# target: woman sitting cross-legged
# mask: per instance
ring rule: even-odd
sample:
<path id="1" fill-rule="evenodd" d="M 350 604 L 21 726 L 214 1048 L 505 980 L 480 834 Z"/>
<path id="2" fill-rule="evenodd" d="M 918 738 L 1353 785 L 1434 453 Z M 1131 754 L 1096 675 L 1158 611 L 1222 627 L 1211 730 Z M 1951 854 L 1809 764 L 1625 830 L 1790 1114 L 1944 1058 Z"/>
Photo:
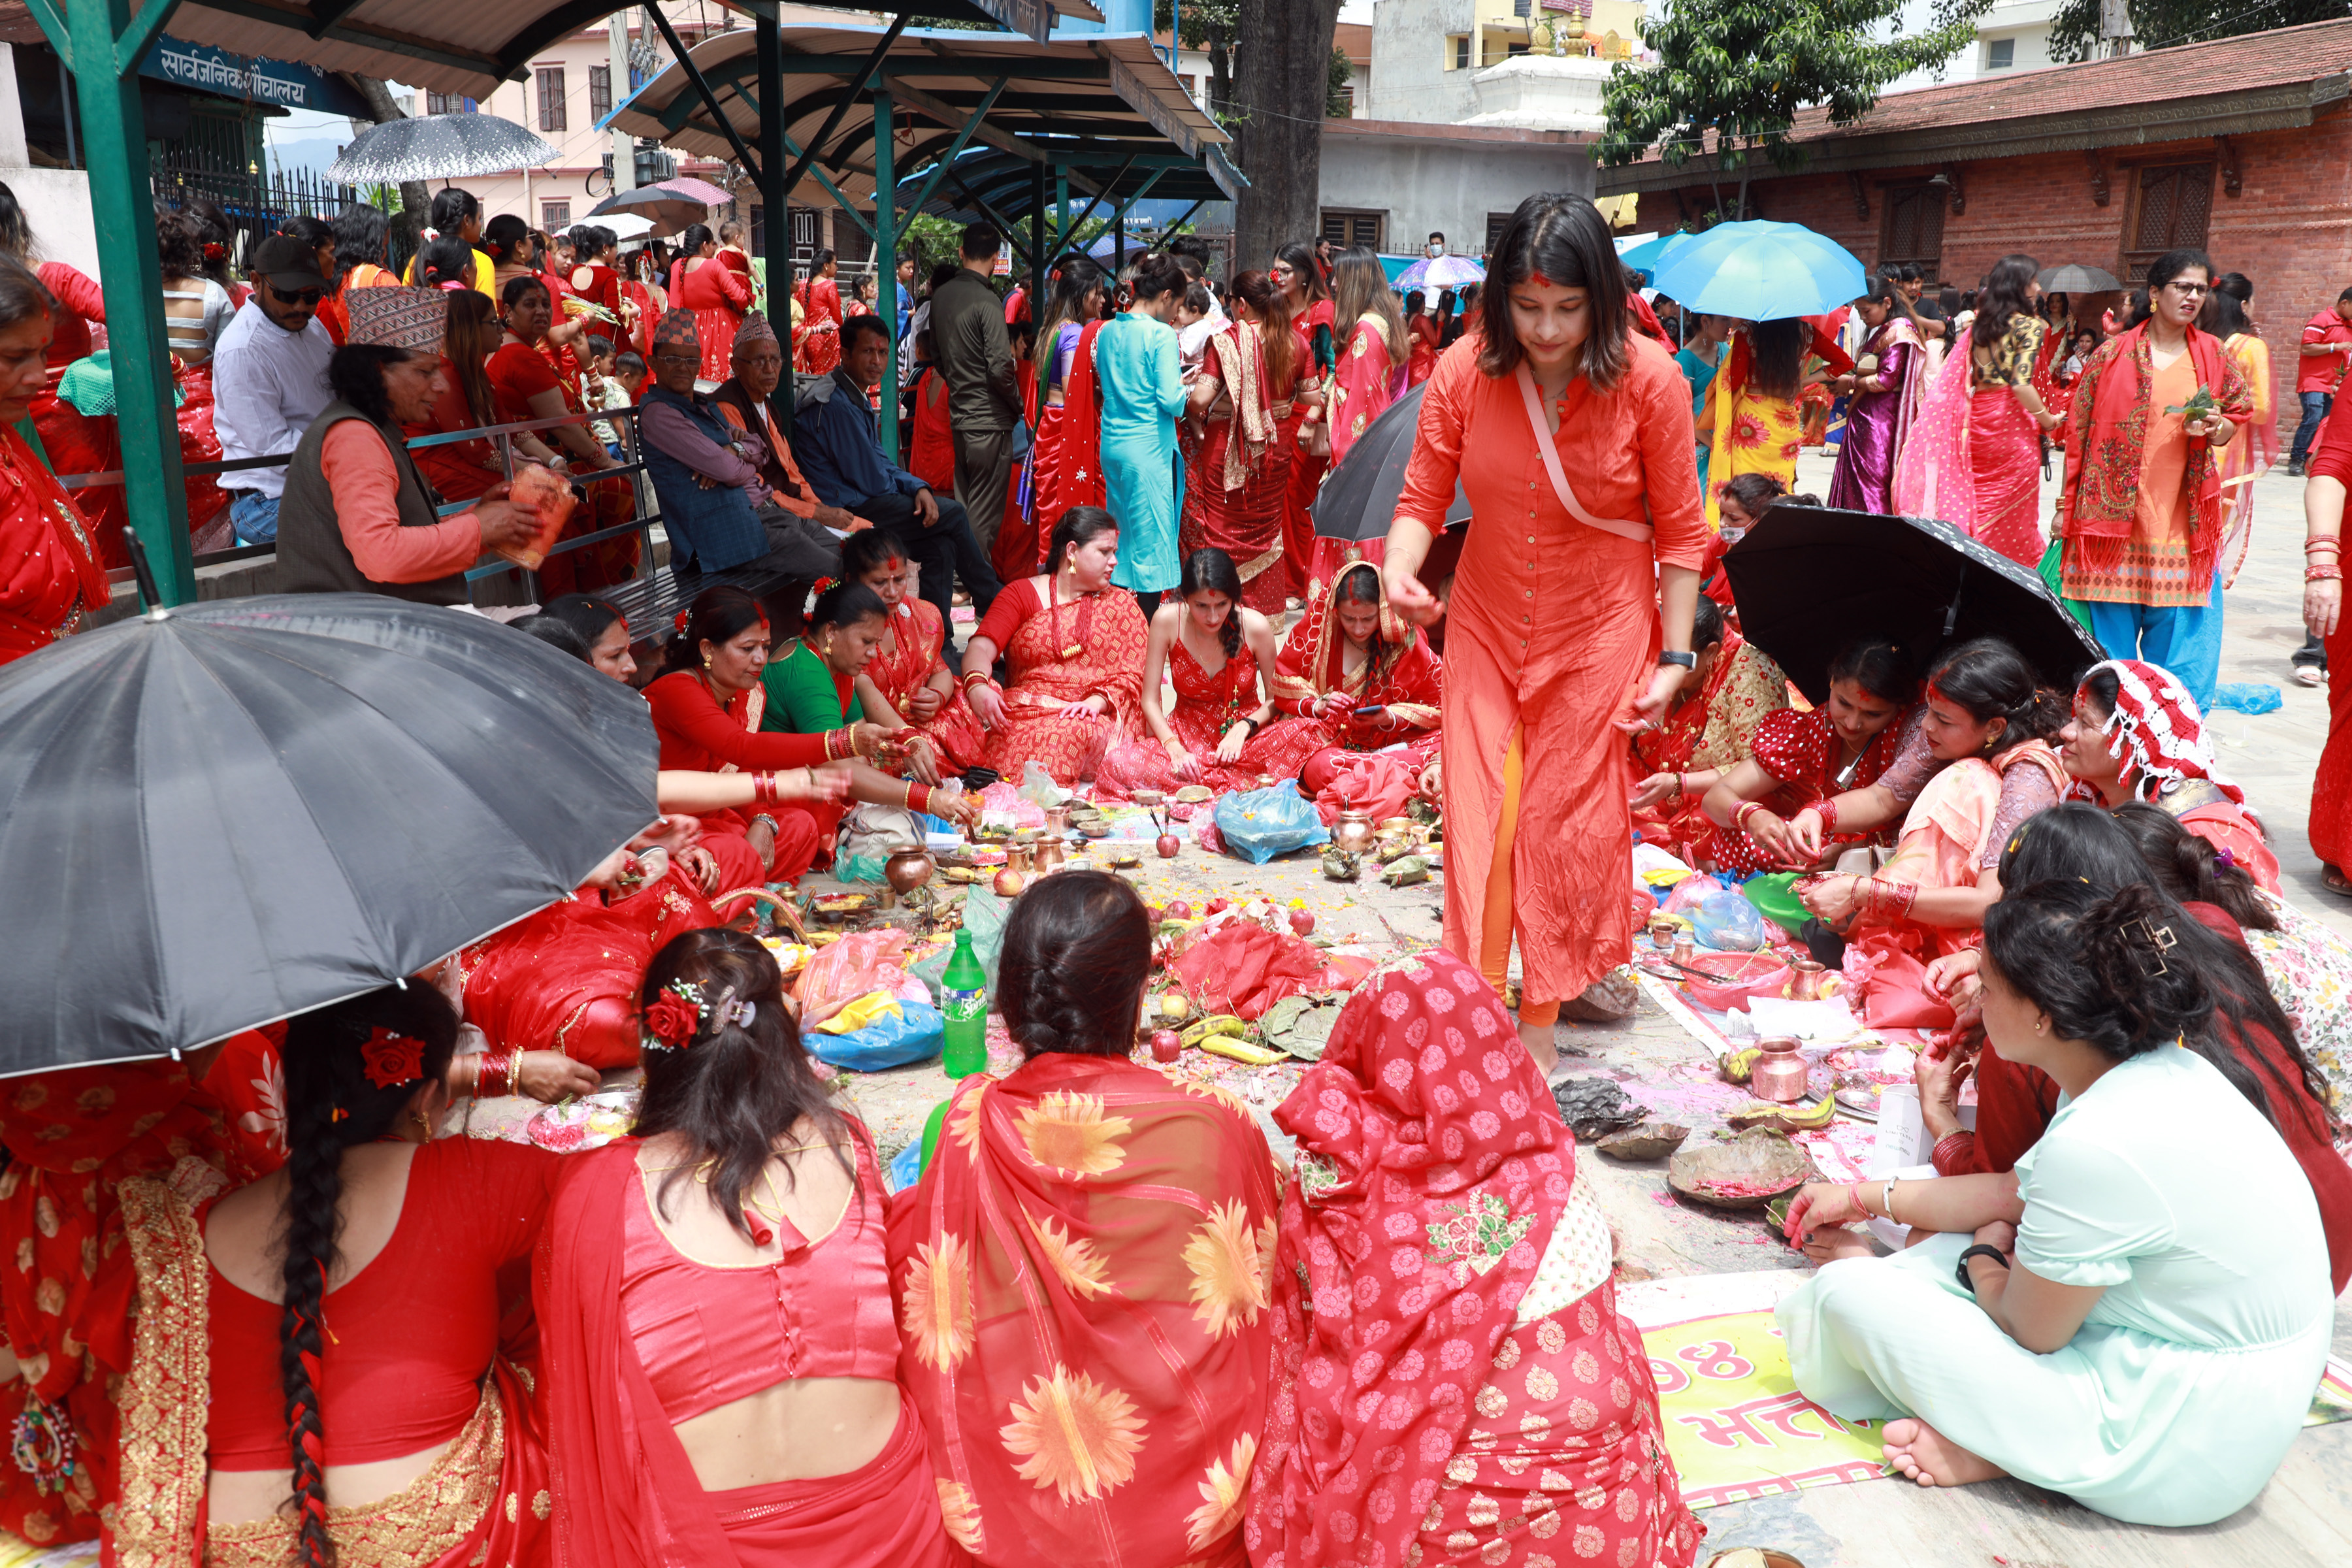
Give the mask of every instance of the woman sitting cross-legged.
<path id="1" fill-rule="evenodd" d="M 429 984 L 382 989 L 289 1020 L 284 1049 L 286 1163 L 282 1170 L 224 1196 L 194 1203 L 181 1186 L 146 1179 L 124 1184 L 121 1195 L 141 1292 L 137 1347 L 121 1397 L 127 1448 L 135 1434 L 157 1447 L 125 1469 L 114 1537 L 158 1561 L 277 1568 L 366 1561 L 438 1567 L 541 1561 L 547 1459 L 528 1373 L 510 1360 L 529 1340 L 530 1319 L 501 1298 L 500 1273 L 536 1245 L 561 1157 L 538 1149 L 457 1137 L 430 1142 L 458 1027 L 457 1016 Z"/>
<path id="2" fill-rule="evenodd" d="M 1675 1568 L 1690 1563 L 1704 1531 L 1683 1502 L 1640 1332 L 1616 1310 L 1611 1230 L 1579 1174 L 1577 1148 L 1494 991 L 1463 960 L 1433 949 L 1377 971 L 1342 1009 L 1325 1054 L 1275 1116 L 1298 1140 L 1296 1178 L 1284 1196 L 1273 1279 L 1277 1384 L 1250 1493 L 1249 1544 L 1257 1568 L 1318 1568 L 1328 1563 L 1621 1563 Z"/>
<path id="3" fill-rule="evenodd" d="M 2261 1089 L 2182 1042 L 2207 1038 L 2215 1005 L 2204 973 L 2179 943 L 2180 917 L 2142 885 L 2109 891 L 2063 879 L 2009 889 L 1986 915 L 1982 1013 L 1991 1052 L 2049 1073 L 2064 1093 L 2050 1126 L 2013 1173 L 1850 1186 L 1808 1185 L 1790 1209 L 1789 1234 L 1846 1218 L 1859 1203 L 1937 1234 L 1895 1257 L 1832 1262 L 1777 1309 L 1797 1389 L 1841 1417 L 1884 1422 L 1887 1459 L 1921 1485 L 1956 1485 L 2009 1475 L 2125 1521 L 2170 1527 L 2212 1523 L 2258 1495 L 2300 1430 L 2326 1358 L 2334 1319 L 2326 1240 L 2311 1185 L 2265 1111 Z"/>
<path id="4" fill-rule="evenodd" d="M 1314 719 L 1274 718 L 1274 702 L 1257 699 L 1276 682 L 1276 633 L 1265 616 L 1242 604 L 1244 587 L 1233 559 L 1223 550 L 1208 547 L 1186 557 L 1177 595 L 1165 598 L 1152 617 L 1141 690 L 1142 719 L 1152 737 L 1113 747 L 1097 775 L 1106 788 L 1121 795 L 1141 786 L 1165 791 L 1200 782 L 1220 790 L 1254 788 L 1263 777 L 1295 777 L 1307 758 L 1330 745 L 1328 731 Z M 1163 670 L 1171 678 L 1177 697 L 1172 711 L 1162 713 L 1160 699 Z"/>
<path id="5" fill-rule="evenodd" d="M 1282 643 L 1272 694 L 1276 707 L 1285 713 L 1317 720 L 1332 734 L 1329 748 L 1309 758 L 1300 773 L 1303 790 L 1312 796 L 1332 781 L 1346 752 L 1370 752 L 1403 745 L 1408 764 L 1417 775 L 1425 774 L 1439 760 L 1444 668 L 1423 631 L 1404 622 L 1391 608 L 1379 571 L 1367 562 L 1342 570 L 1322 602 L 1310 605 Z"/>
<path id="6" fill-rule="evenodd" d="M 982 1073 L 961 1080 L 929 1168 L 890 1207 L 891 1276 L 907 1343 L 898 1375 L 928 1421 L 932 1467 L 950 1535 L 985 1568 L 1118 1563 L 1129 1568 L 1239 1567 L 1246 1562 L 1240 1523 L 1266 1414 L 1277 1174 L 1265 1137 L 1243 1103 L 1221 1089 L 1171 1079 L 1129 1058 L 1151 959 L 1150 925 L 1136 891 L 1108 873 L 1064 869 L 1020 896 L 1004 931 L 997 1001 L 1025 1062 L 1001 1080 Z"/>
<path id="7" fill-rule="evenodd" d="M 1779 709 L 1757 722 L 1749 755 L 1721 771 L 1707 788 L 1701 806 L 1713 832 L 1693 842 L 1701 859 L 1741 876 L 1780 868 L 1812 868 L 1854 845 L 1869 843 L 1874 834 L 1839 828 L 1825 803 L 1841 793 L 1866 789 L 1889 769 L 1916 722 L 1918 682 L 1916 665 L 1904 647 L 1882 637 L 1864 637 L 1848 643 L 1830 662 L 1828 701 L 1811 710 Z M 1810 814 L 1809 836 L 1800 837 L 1794 825 Z"/>
<path id="8" fill-rule="evenodd" d="M 856 691 L 866 718 L 881 725 L 893 742 L 924 741 L 940 773 L 958 773 L 981 764 L 984 738 L 945 660 L 946 627 L 937 609 L 916 593 L 916 568 L 893 535 L 878 529 L 856 531 L 842 543 L 844 578 L 871 589 L 885 606 L 887 627 L 880 645 L 856 681 Z"/>
<path id="9" fill-rule="evenodd" d="M 1068 509 L 1054 527 L 1044 575 L 1013 582 L 999 595 L 966 647 L 959 683 L 986 732 L 983 763 L 1006 779 L 1021 779 L 1027 763 L 1034 760 L 1064 787 L 1092 778 L 1108 748 L 1135 735 L 1149 628 L 1133 594 L 1111 583 L 1119 551 L 1118 523 L 1107 510 L 1084 506 Z M 991 671 L 1001 655 L 1013 677 L 1011 688 L 999 688 Z"/>
<path id="10" fill-rule="evenodd" d="M 2060 755 L 2074 784 L 2069 797 L 2095 801 L 2113 809 L 2134 800 L 2153 803 L 2248 871 L 2261 887 L 2275 895 L 2280 889 L 2278 862 L 2240 786 L 2221 776 L 2196 703 L 2171 671 L 2138 660 L 2116 659 L 2095 665 L 2081 679 L 2074 699 L 2074 721 L 2060 736 Z"/>
<path id="11" fill-rule="evenodd" d="M 1749 754 L 1763 721 L 1788 707 L 1787 679 L 1775 662 L 1728 626 L 1718 605 L 1702 595 L 1694 614 L 1692 638 L 1696 663 L 1677 695 L 1684 698 L 1659 721 L 1633 723 L 1632 748 L 1637 783 L 1632 798 L 1635 824 L 1647 841 L 1668 845 L 1690 843 L 1697 854 L 1717 836 L 1701 807 L 1707 793 Z"/>
<path id="12" fill-rule="evenodd" d="M 925 1454 L 920 1414 L 895 1379 L 900 1347 L 887 1282 L 883 1181 L 870 1133 L 835 1106 L 802 1046 L 775 959 L 750 934 L 713 929 L 682 935 L 657 953 L 644 984 L 646 1081 L 635 1136 L 568 1161 L 535 1264 L 535 1300 L 542 1321 L 558 1559 L 585 1564 L 837 1564 L 841 1568 L 942 1568 L 952 1560 Z"/>

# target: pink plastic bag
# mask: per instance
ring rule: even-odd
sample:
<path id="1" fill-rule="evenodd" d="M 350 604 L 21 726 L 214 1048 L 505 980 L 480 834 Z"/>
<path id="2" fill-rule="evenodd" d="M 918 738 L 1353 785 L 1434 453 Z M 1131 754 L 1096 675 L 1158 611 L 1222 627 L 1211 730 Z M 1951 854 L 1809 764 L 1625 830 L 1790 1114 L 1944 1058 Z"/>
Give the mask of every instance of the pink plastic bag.
<path id="1" fill-rule="evenodd" d="M 1675 884 L 1662 907 L 1664 913 L 1684 914 L 1710 894 L 1724 891 L 1724 885 L 1712 877 L 1701 874 L 1688 877 Z"/>
<path id="2" fill-rule="evenodd" d="M 820 950 L 800 976 L 796 988 L 803 1005 L 802 1025 L 807 1027 L 824 1021 L 857 998 L 876 991 L 898 992 L 909 980 L 901 961 L 908 939 L 901 930 L 846 933 L 836 942 Z"/>

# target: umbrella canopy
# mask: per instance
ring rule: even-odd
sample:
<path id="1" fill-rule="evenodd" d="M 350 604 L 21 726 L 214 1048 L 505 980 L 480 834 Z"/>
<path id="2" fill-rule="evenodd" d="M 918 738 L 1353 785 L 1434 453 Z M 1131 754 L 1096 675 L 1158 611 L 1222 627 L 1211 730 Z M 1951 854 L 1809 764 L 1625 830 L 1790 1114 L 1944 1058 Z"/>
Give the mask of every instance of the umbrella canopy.
<path id="1" fill-rule="evenodd" d="M 1402 293 L 1414 289 L 1435 289 L 1464 287 L 1485 280 L 1484 266 L 1473 258 L 1450 254 L 1433 258 L 1424 258 L 1411 264 L 1395 279 L 1393 286 Z"/>
<path id="2" fill-rule="evenodd" d="M 600 226 L 611 230 L 619 243 L 625 245 L 636 243 L 649 238 L 657 226 L 653 219 L 639 214 L 624 212 L 606 215 Z"/>
<path id="3" fill-rule="evenodd" d="M 2079 264 L 2068 264 L 2046 269 L 2036 279 L 2044 292 L 2074 294 L 2120 291 L 2126 286 L 2112 274 L 2101 268 Z"/>
<path id="4" fill-rule="evenodd" d="M 1654 278 L 1668 258 L 1686 247 L 1696 236 L 1685 231 L 1677 232 L 1658 236 L 1624 250 L 1620 256 L 1621 263 Z"/>
<path id="5" fill-rule="evenodd" d="M 682 193 L 656 184 L 614 194 L 591 208 L 588 216 L 593 218 L 627 215 L 650 219 L 654 226 L 650 232 L 656 237 L 673 236 L 696 224 L 708 222 L 710 203 L 697 195 Z"/>
<path id="6" fill-rule="evenodd" d="M 730 192 L 712 184 L 692 176 L 678 175 L 657 184 L 656 187 L 699 202 L 706 206 L 724 205 L 735 199 Z"/>
<path id="7" fill-rule="evenodd" d="M 0 1075 L 158 1055 L 334 1002 L 401 978 L 562 897 L 656 816 L 656 739 L 646 703 L 619 682 L 488 618 L 370 595 L 255 596 L 134 618 L 55 644 L 0 669 L 0 854 L 12 883 L 0 917 Z"/>
<path id="8" fill-rule="evenodd" d="M 1723 557 L 1745 637 L 1774 658 L 1811 703 L 1827 700 L 1829 663 L 1855 636 L 1885 635 L 1915 652 L 1923 669 L 1937 648 L 1978 637 L 1998 636 L 2014 646 L 2053 687 L 2071 694 L 2081 670 L 2106 656 L 2048 589 L 2037 574 L 1939 521 L 1785 504 L 1775 504 Z"/>
<path id="9" fill-rule="evenodd" d="M 1351 541 L 1385 539 L 1394 514 L 1415 438 L 1424 384 L 1398 397 L 1356 437 L 1347 456 L 1325 479 L 1310 509 L 1318 536 Z M 1449 527 L 1469 521 L 1469 502 L 1457 481 L 1454 500 L 1445 518 Z"/>
<path id="10" fill-rule="evenodd" d="M 1759 220 L 1721 224 L 1691 237 L 1656 267 L 1654 281 L 1657 289 L 1690 310 L 1756 321 L 1822 314 L 1849 304 L 1866 290 L 1861 262 L 1839 244 L 1800 225 Z"/>
<path id="11" fill-rule="evenodd" d="M 541 166 L 557 156 L 560 149 L 521 126 L 493 114 L 458 113 L 405 119 L 375 125 L 357 135 L 326 173 L 328 180 L 347 184 L 386 184 L 486 175 Z"/>

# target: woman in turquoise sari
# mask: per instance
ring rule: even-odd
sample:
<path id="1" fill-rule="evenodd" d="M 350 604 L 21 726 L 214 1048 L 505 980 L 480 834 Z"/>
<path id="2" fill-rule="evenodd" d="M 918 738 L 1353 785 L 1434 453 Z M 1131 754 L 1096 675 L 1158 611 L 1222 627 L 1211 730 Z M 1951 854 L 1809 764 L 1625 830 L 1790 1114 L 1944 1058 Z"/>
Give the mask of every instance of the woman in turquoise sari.
<path id="1" fill-rule="evenodd" d="M 1134 304 L 1099 330 L 1094 361 L 1101 422 L 1100 456 L 1109 510 L 1119 525 L 1119 553 L 1111 583 L 1134 594 L 1148 620 L 1161 593 L 1176 586 L 1181 575 L 1178 547 L 1181 472 L 1176 460 L 1176 421 L 1188 397 L 1181 377 L 1177 335 L 1167 322 L 1186 289 L 1186 276 L 1173 257 L 1153 253 L 1138 265 L 1131 280 Z"/>
<path id="2" fill-rule="evenodd" d="M 1697 419 L 1704 406 L 1707 391 L 1719 366 L 1728 331 L 1728 321 L 1722 316 L 1689 313 L 1696 325 L 1693 334 L 1675 357 L 1691 388 L 1694 421 Z M 1696 450 L 1699 483 L 1703 494 L 1706 485 L 1709 447 L 1697 444 Z"/>

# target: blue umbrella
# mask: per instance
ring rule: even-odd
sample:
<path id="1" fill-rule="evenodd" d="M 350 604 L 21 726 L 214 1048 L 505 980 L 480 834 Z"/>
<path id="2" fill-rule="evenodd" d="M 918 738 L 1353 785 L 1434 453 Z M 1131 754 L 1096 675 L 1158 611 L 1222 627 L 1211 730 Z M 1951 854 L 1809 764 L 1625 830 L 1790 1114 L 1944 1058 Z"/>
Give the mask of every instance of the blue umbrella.
<path id="1" fill-rule="evenodd" d="M 1640 271 L 1654 279 L 1656 273 L 1668 258 L 1677 254 L 1697 237 L 1683 230 L 1656 237 L 1621 253 L 1619 258 L 1622 264 Z"/>
<path id="2" fill-rule="evenodd" d="M 1424 258 L 1407 267 L 1393 281 L 1393 286 L 1400 293 L 1416 289 L 1459 288 L 1484 281 L 1485 268 L 1473 258 L 1450 254 L 1433 258 Z"/>
<path id="3" fill-rule="evenodd" d="M 1658 290 L 1692 310 L 1756 321 L 1821 315 L 1850 303 L 1865 290 L 1863 265 L 1846 248 L 1801 225 L 1762 221 L 1724 223 L 1693 237 L 1662 259 L 1654 280 Z"/>

